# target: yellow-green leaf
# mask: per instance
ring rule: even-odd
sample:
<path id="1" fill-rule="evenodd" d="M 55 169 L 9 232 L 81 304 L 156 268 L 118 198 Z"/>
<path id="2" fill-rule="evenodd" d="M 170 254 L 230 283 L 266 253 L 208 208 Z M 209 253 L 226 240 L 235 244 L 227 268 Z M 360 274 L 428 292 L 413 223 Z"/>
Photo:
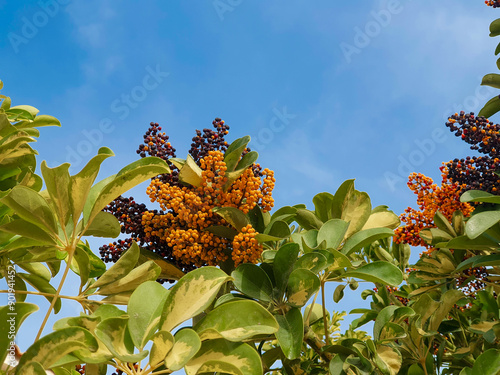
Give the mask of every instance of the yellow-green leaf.
<path id="1" fill-rule="evenodd" d="M 214 267 L 204 267 L 190 272 L 180 279 L 171 289 L 166 301 L 161 321 L 161 330 L 170 331 L 180 324 L 205 310 L 213 301 L 216 297 L 221 286 L 232 278 L 223 271 Z"/>
<path id="2" fill-rule="evenodd" d="M 175 371 L 179 370 L 198 352 L 201 347 L 201 340 L 197 333 L 191 329 L 187 328 L 181 330 L 176 333 L 174 338 L 175 340 L 173 347 L 165 358 L 165 366 L 170 370 Z"/>

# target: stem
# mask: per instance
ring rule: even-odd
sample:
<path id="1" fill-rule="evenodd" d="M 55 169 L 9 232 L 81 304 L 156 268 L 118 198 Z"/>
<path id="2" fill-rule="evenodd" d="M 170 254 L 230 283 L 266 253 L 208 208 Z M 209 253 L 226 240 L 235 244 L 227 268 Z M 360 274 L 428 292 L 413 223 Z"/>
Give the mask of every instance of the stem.
<path id="1" fill-rule="evenodd" d="M 307 325 L 308 327 L 309 323 L 310 317 L 312 313 L 313 307 L 315 303 L 320 291 L 318 290 L 315 295 L 312 302 L 311 307 L 308 313 L 307 317 L 305 321 L 305 325 Z"/>
<path id="2" fill-rule="evenodd" d="M 330 340 L 329 336 L 327 320 L 326 307 L 325 302 L 326 304 L 325 297 L 325 292 L 324 287 L 325 283 L 323 281 L 321 284 L 322 305 L 323 315 L 323 319 L 325 334 L 325 342 L 328 346 L 330 344 Z"/>
<path id="3" fill-rule="evenodd" d="M 24 291 L 15 291 L 15 294 L 40 295 L 39 296 L 55 297 L 55 294 L 51 293 L 38 292 Z M 79 297 L 60 295 L 57 297 L 60 298 L 74 300 L 80 302 L 83 300 Z M 0 290 L 0 293 L 9 293 L 9 291 L 7 290 Z M 94 302 L 100 303 L 100 301 L 91 301 Z"/>
<path id="4" fill-rule="evenodd" d="M 53 298 L 50 306 L 41 325 L 41 326 L 35 339 L 36 342 L 40 337 L 54 307 L 56 302 L 58 299 L 66 278 L 70 268 L 70 265 L 72 261 L 75 249 L 76 248 L 72 247 L 68 257 L 65 269 L 58 287 L 55 294 Z"/>
<path id="5" fill-rule="evenodd" d="M 307 326 L 305 327 L 304 328 L 304 342 L 306 342 L 320 357 L 325 363 L 329 363 L 333 357 L 332 353 L 322 351 L 322 349 L 325 345 L 324 343 L 320 341 L 311 329 Z"/>

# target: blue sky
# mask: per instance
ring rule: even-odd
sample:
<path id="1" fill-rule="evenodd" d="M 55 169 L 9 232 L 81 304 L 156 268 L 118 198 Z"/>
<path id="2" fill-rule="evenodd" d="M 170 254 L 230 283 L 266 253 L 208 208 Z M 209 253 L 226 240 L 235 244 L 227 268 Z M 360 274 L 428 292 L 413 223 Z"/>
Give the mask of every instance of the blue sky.
<path id="1" fill-rule="evenodd" d="M 142 1 L 74 0 L 0 1 L 0 79 L 4 81 L 3 94 L 13 97 L 13 104 L 30 104 L 60 119 L 63 127 L 42 129 L 42 135 L 35 147 L 51 167 L 70 160 L 76 173 L 100 146 L 109 146 L 117 156 L 105 162 L 101 177 L 114 173 L 137 157 L 135 151 L 150 121 L 158 122 L 164 127 L 180 157 L 185 157 L 195 129 L 209 128 L 214 117 L 221 117 L 231 126 L 230 139 L 251 135 L 263 166 L 275 170 L 277 181 L 274 193 L 277 207 L 302 203 L 310 205 L 313 195 L 323 191 L 334 192 L 345 179 L 356 178 L 356 189 L 368 192 L 374 205 L 386 204 L 398 214 L 416 201 L 406 186 L 407 173 L 414 170 L 438 178 L 440 162 L 471 154 L 466 145 L 449 133 L 444 125 L 447 116 L 457 110 L 477 111 L 495 92 L 478 86 L 482 75 L 496 71 L 494 52 L 496 41 L 488 36 L 488 26 L 497 14 L 480 1 L 431 1 L 387 0 L 356 2 L 277 0 L 272 2 L 241 0 L 221 0 L 194 2 L 148 0 Z M 144 197 L 142 187 L 134 191 L 135 196 Z"/>

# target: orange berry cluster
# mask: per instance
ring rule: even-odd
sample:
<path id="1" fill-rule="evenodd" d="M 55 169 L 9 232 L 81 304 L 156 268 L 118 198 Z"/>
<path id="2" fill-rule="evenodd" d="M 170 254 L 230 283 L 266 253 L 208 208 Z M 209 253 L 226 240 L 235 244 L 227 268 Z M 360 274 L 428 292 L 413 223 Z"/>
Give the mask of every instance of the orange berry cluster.
<path id="1" fill-rule="evenodd" d="M 228 226 L 226 222 L 212 212 L 212 208 L 225 206 L 236 207 L 246 213 L 257 204 L 267 213 L 273 206 L 272 190 L 275 182 L 272 171 L 264 170 L 257 164 L 253 165 L 224 192 L 223 188 L 227 180 L 225 176 L 226 168 L 222 155 L 227 150 L 228 144 L 224 139 L 230 127 L 217 117 L 212 123 L 213 129 L 196 130 L 196 136 L 193 137 L 189 153 L 201 168 L 204 182 L 201 188 L 188 188 L 179 181 L 179 169 L 168 160 L 176 155 L 176 151 L 169 142 L 169 138 L 157 123 L 151 123 L 137 152 L 141 157 L 152 156 L 160 157 L 168 162 L 173 173 L 157 176 L 153 181 L 148 191 L 152 200 L 163 204 L 163 210 L 148 210 L 145 204 L 136 203 L 133 198 L 119 197 L 104 209 L 112 214 L 120 221 L 121 232 L 130 236 L 100 247 L 100 255 L 105 262 L 116 262 L 135 240 L 142 247 L 159 255 L 185 272 L 205 264 L 215 264 L 230 257 L 234 245 L 233 241 L 219 237 L 205 230 L 212 223 Z M 241 253 L 235 261 L 245 261 L 245 254 Z M 256 254 L 262 251 L 253 246 Z M 257 259 L 252 257 L 247 253 L 247 259 Z M 242 154 L 249 152 L 248 147 Z M 241 248 L 252 248 L 245 245 Z"/>
<path id="2" fill-rule="evenodd" d="M 419 234 L 422 229 L 435 227 L 433 220 L 435 214 L 438 210 L 449 220 L 451 220 L 453 213 L 458 210 L 462 212 L 464 216 L 469 217 L 474 208 L 468 203 L 460 202 L 460 197 L 465 186 L 449 181 L 444 170 L 443 179 L 441 186 L 435 185 L 432 179 L 419 173 L 412 173 L 409 178 L 408 186 L 417 196 L 418 210 L 408 207 L 400 217 L 401 220 L 405 225 L 396 229 L 394 238 L 396 243 L 406 243 L 415 246 L 423 246 L 427 248 L 429 253 L 435 249 L 425 243 Z"/>
<path id="3" fill-rule="evenodd" d="M 495 194 L 500 194 L 500 180 L 496 172 L 500 167 L 500 125 L 491 123 L 489 120 L 483 117 L 475 117 L 473 113 L 467 114 L 463 111 L 450 116 L 446 125 L 449 129 L 471 146 L 470 148 L 486 155 L 484 156 L 476 156 L 459 159 L 456 159 L 444 164 L 447 171 L 447 177 L 452 181 L 465 186 L 465 190 L 469 190 L 473 189 L 486 191 Z"/>
<path id="4" fill-rule="evenodd" d="M 240 263 L 257 263 L 258 260 L 262 251 L 258 252 L 255 251 L 256 248 L 262 249 L 256 238 L 257 233 L 253 227 L 249 224 L 242 228 L 240 233 L 235 236 L 233 242 L 233 247 L 232 258 L 236 266 Z"/>
<path id="5" fill-rule="evenodd" d="M 262 173 L 264 177 L 263 183 L 260 177 L 255 176 L 251 166 L 226 190 L 227 179 L 226 172 L 227 168 L 224 159 L 224 154 L 220 151 L 209 151 L 205 157 L 199 160 L 202 171 L 202 184 L 198 187 L 179 186 L 164 183 L 158 179 L 153 180 L 147 189 L 147 193 L 152 202 L 158 202 L 164 213 L 158 214 L 147 211 L 143 213 L 142 222 L 147 237 L 154 236 L 158 237 L 172 248 L 172 254 L 178 259 L 184 262 L 193 264 L 198 267 L 205 265 L 217 265 L 226 260 L 231 256 L 236 265 L 243 262 L 257 262 L 263 249 L 261 245 L 255 240 L 255 229 L 246 226 L 232 241 L 215 235 L 206 229 L 212 226 L 221 225 L 229 228 L 229 224 L 212 210 L 217 207 L 233 207 L 247 213 L 258 204 L 264 212 L 269 212 L 273 205 L 272 191 L 275 181 L 272 170 L 264 169 Z"/>
<path id="6" fill-rule="evenodd" d="M 494 8 L 496 8 L 500 7 L 500 0 L 485 0 L 485 4 L 488 6 L 490 6 Z"/>

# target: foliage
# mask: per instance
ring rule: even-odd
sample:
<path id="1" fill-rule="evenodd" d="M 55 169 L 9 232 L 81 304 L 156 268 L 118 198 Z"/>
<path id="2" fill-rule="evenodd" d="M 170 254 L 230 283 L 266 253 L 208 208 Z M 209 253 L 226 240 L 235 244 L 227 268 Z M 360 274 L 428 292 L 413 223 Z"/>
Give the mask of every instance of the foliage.
<path id="1" fill-rule="evenodd" d="M 12 311 L 17 315 L 14 323 L 0 326 L 1 374 L 45 374 L 48 369 L 57 375 L 81 373 L 106 374 L 110 365 L 120 375 L 168 374 L 182 369 L 189 375 L 212 373 L 243 375 L 276 374 L 381 374 L 385 375 L 474 374 L 500 374 L 500 201 L 497 176 L 498 127 L 485 118 L 463 113 L 452 115 L 446 126 L 485 156 L 454 160 L 442 166 L 443 182 L 440 187 L 421 174 L 410 175 L 410 187 L 417 195 L 418 210 L 410 209 L 400 218 L 385 206 L 372 207 L 369 194 L 355 190 L 354 179 L 343 182 L 334 193 L 323 192 L 314 196 L 309 210 L 305 204 L 278 208 L 271 214 L 274 174 L 256 164 L 258 154 L 248 149 L 249 136 L 226 143 L 229 127 L 219 118 L 213 122 L 214 130 L 197 131 L 186 159 L 180 159 L 158 124 L 152 122 L 137 153 L 142 157 L 108 178 L 95 182 L 102 162 L 114 153 L 102 147 L 80 172 L 70 176 L 68 163 L 51 169 L 42 161 L 40 177 L 35 174 L 36 153 L 29 145 L 39 135 L 38 126 L 59 125 L 59 121 L 29 106 L 11 107 L 11 99 L 1 95 L 0 126 L 0 277 L 7 280 L 9 305 L 0 307 L 0 318 L 7 322 Z M 26 298 L 46 298 L 51 304 L 30 347 L 21 354 L 12 339 L 25 319 L 39 309 Z M 360 294 L 370 305 L 349 312 L 358 316 L 343 333 L 339 326 L 346 313 L 326 309 L 329 298 L 339 305 L 350 290 L 356 290 L 362 282 L 370 286 Z M 152 181 L 146 193 L 161 206 L 155 211 L 121 195 L 146 179 Z M 61 318 L 44 337 L 46 321 L 67 299 L 79 302 L 83 312 L 78 316 Z M 101 260 L 90 248 L 85 236 L 116 238 L 122 233 L 129 236 L 101 247 Z M 73 296 L 60 295 L 70 271 L 81 279 Z M 427 248 L 416 263 L 410 266 L 411 244 Z M 496 20 L 490 28 L 493 36 L 500 35 L 500 24 Z M 497 100 L 482 109 L 492 115 Z M 62 268 L 62 278 L 55 287 L 52 281 Z M 327 284 L 334 287 L 333 296 L 327 296 Z M 168 289 L 160 282 L 177 281 Z M 483 81 L 495 85 L 496 75 Z M 104 261 L 115 262 L 107 270 Z"/>

